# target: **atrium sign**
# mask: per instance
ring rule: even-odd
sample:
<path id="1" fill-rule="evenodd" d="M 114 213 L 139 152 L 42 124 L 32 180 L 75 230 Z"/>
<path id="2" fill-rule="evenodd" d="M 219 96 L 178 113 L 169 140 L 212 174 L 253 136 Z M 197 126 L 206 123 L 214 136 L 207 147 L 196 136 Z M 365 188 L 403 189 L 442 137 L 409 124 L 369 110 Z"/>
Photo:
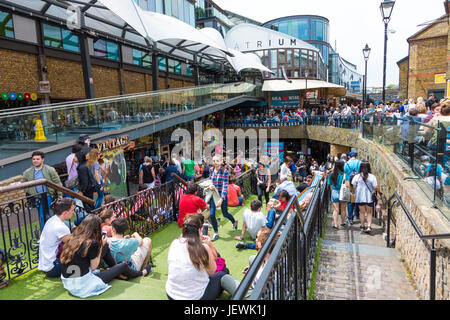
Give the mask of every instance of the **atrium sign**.
<path id="1" fill-rule="evenodd" d="M 231 29 L 226 35 L 225 40 L 227 47 L 243 52 L 265 50 L 284 48 L 290 48 L 310 50 L 318 52 L 319 50 L 306 42 L 294 37 L 292 37 L 283 33 L 266 28 L 250 24 L 239 24 Z"/>

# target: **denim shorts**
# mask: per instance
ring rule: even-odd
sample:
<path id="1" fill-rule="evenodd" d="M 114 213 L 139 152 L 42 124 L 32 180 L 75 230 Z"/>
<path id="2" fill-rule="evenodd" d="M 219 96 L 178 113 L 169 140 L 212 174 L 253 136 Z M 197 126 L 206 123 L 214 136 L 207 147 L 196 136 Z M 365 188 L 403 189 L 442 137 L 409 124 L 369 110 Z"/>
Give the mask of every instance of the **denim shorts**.
<path id="1" fill-rule="evenodd" d="M 340 191 L 336 190 L 333 189 L 332 191 L 331 198 L 333 203 L 347 203 L 343 201 L 339 201 L 339 199 Z"/>

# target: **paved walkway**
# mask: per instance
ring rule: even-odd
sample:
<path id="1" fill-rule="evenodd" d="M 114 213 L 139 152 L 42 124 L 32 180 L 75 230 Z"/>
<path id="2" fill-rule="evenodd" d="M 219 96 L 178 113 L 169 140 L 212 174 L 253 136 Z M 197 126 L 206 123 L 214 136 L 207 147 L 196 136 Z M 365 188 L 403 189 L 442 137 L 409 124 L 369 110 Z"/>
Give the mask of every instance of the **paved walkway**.
<path id="1" fill-rule="evenodd" d="M 377 224 L 375 218 L 372 227 L 372 234 L 361 233 L 359 229 L 360 225 L 358 220 L 351 226 L 340 227 L 339 231 L 332 230 L 332 209 L 328 215 L 325 236 L 322 242 L 318 263 L 315 293 L 315 299 L 320 300 L 415 300 L 420 299 L 407 275 L 405 268 L 400 260 L 400 255 L 396 249 L 386 248 L 386 244 L 383 238 L 383 228 Z"/>

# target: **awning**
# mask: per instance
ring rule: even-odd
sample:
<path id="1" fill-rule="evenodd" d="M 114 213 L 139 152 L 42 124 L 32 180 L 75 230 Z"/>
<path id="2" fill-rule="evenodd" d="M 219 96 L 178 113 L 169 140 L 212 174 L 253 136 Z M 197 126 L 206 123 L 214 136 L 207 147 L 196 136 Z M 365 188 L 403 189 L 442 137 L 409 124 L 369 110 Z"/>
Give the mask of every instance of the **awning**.
<path id="1" fill-rule="evenodd" d="M 345 87 L 328 82 L 319 80 L 311 80 L 299 79 L 295 79 L 290 82 L 283 80 L 268 80 L 264 81 L 263 87 L 262 91 L 283 91 L 319 89 L 324 88 L 328 89 L 327 94 L 337 97 L 341 97 L 345 96 L 347 91 Z"/>
<path id="2" fill-rule="evenodd" d="M 261 62 L 260 58 L 256 55 L 252 53 L 243 53 L 239 51 L 227 48 L 229 52 L 231 52 L 234 57 L 226 56 L 227 59 L 230 64 L 235 70 L 238 73 L 243 70 L 248 69 L 254 69 L 263 72 L 275 73 L 273 71 L 264 66 Z M 214 41 L 220 46 L 226 47 L 225 41 L 220 33 L 216 29 L 207 27 L 207 28 L 200 29 L 200 32 L 207 36 Z"/>
<path id="3" fill-rule="evenodd" d="M 243 94 L 252 92 L 255 89 L 256 85 L 249 83 L 244 82 L 246 83 L 232 84 L 228 84 L 214 90 L 213 90 L 212 94 Z"/>

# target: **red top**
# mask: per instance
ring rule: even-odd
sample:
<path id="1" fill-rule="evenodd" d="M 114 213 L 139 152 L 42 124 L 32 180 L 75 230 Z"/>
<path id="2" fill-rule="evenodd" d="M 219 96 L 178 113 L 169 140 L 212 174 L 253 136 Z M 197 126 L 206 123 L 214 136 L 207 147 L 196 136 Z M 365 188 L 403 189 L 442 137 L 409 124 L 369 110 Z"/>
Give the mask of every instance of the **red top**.
<path id="1" fill-rule="evenodd" d="M 204 200 L 197 196 L 192 194 L 183 194 L 180 199 L 179 206 L 179 216 L 177 222 L 181 229 L 186 215 L 189 214 L 197 214 L 198 209 L 203 210 L 205 209 L 207 204 Z"/>
<path id="2" fill-rule="evenodd" d="M 239 206 L 238 205 L 239 203 L 238 194 L 241 192 L 240 187 L 234 184 L 229 184 L 228 189 L 228 195 L 227 193 L 228 201 L 228 206 L 233 207 Z"/>

